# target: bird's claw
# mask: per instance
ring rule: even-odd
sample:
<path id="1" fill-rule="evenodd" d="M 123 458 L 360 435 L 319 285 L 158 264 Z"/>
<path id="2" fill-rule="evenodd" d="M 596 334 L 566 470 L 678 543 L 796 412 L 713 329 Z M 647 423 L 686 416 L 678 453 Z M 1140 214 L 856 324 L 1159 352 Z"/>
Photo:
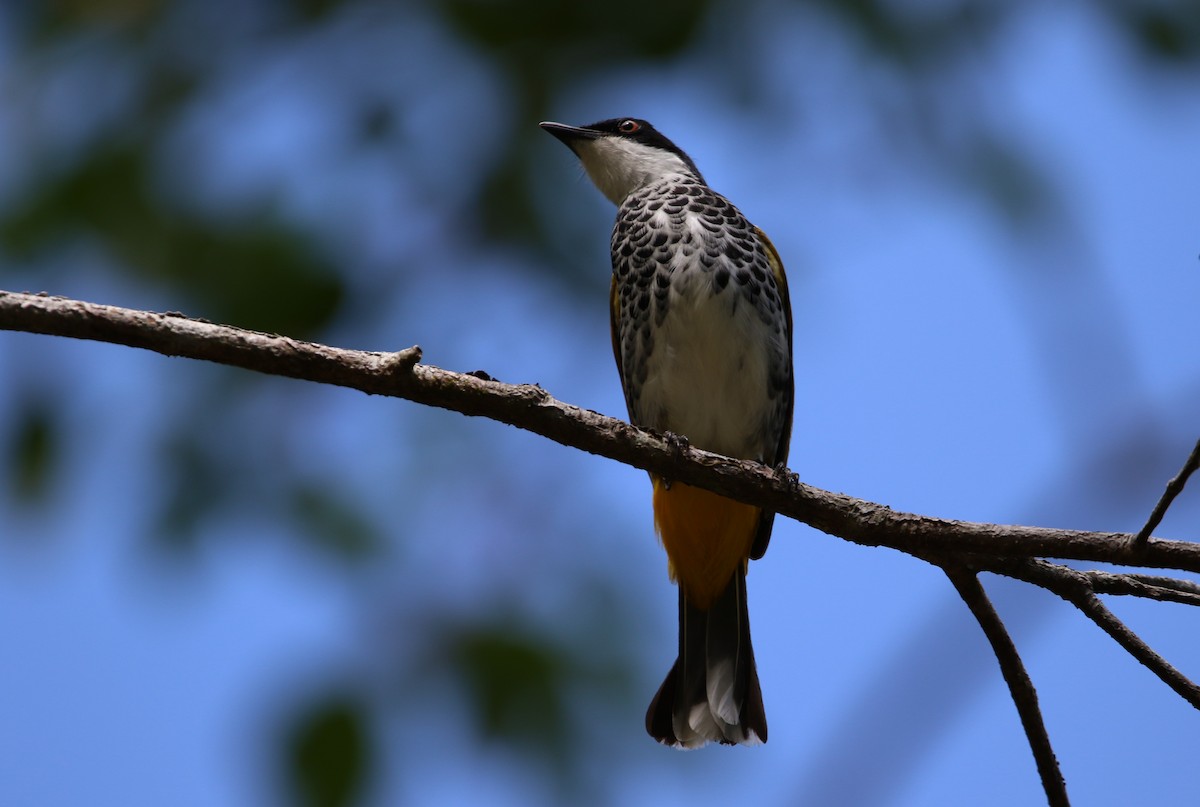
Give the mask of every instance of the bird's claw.
<path id="1" fill-rule="evenodd" d="M 778 476 L 783 477 L 786 481 L 789 488 L 793 490 L 797 489 L 800 484 L 800 479 L 799 475 L 788 468 L 786 461 L 781 461 L 772 466 L 774 473 Z"/>
<path id="2" fill-rule="evenodd" d="M 670 431 L 666 431 L 661 435 L 677 458 L 682 457 L 690 447 L 690 442 L 686 436 Z"/>
<path id="3" fill-rule="evenodd" d="M 690 447 L 690 444 L 686 436 L 670 431 L 666 431 L 661 434 L 663 440 L 669 447 L 675 459 L 681 459 Z M 664 478 L 660 481 L 665 490 L 670 490 L 673 481 Z"/>

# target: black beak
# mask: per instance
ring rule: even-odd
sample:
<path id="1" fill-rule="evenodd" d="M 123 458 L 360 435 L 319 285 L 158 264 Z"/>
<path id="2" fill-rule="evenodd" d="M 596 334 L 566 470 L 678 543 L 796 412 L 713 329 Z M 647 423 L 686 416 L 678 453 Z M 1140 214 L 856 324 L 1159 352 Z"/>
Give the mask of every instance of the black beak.
<path id="1" fill-rule="evenodd" d="M 601 132 L 591 129 L 572 126 L 554 122 L 542 122 L 538 125 L 544 130 L 554 136 L 569 147 L 573 148 L 575 143 L 584 140 L 591 140 L 601 136 Z"/>

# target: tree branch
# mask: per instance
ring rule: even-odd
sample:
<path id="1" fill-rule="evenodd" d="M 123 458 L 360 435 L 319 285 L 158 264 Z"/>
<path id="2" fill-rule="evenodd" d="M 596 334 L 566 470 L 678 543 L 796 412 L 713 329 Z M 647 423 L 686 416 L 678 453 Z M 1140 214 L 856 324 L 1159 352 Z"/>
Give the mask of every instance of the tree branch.
<path id="1" fill-rule="evenodd" d="M 975 571 L 986 571 L 1001 574 L 1043 587 L 1051 577 L 1060 576 L 1066 578 L 1064 585 L 1084 582 L 1092 593 L 1132 596 L 1200 607 L 1200 584 L 1190 580 L 1135 573 L 1116 573 L 1093 570 L 1081 571 L 1064 565 L 1040 561 L 1041 572 L 1048 577 L 1031 577 L 1021 558 L 964 553 L 944 554 L 922 556 L 927 562 L 941 567 L 953 562 L 965 563 Z"/>
<path id="2" fill-rule="evenodd" d="M 1195 708 L 1200 709 L 1200 687 L 1174 667 L 1145 643 L 1104 605 L 1096 595 L 1088 573 L 1079 572 L 1064 566 L 1035 559 L 1021 561 L 1005 560 L 1000 565 L 1008 566 L 1002 573 L 1047 589 L 1073 604 L 1108 634 L 1131 655 Z"/>
<path id="3" fill-rule="evenodd" d="M 1150 647 L 1118 618 L 1092 592 L 1081 590 L 1062 594 L 1067 598 L 1138 661 L 1196 709 L 1200 709 L 1200 688 Z"/>
<path id="4" fill-rule="evenodd" d="M 975 572 L 959 566 L 948 565 L 942 568 L 982 628 L 993 649 L 1017 710 L 1031 748 L 1049 805 L 1057 807 L 1070 805 L 1067 790 L 1041 714 L 1036 690 L 1000 617 L 994 608 Z"/>
<path id="5" fill-rule="evenodd" d="M 774 511 L 834 536 L 866 546 L 884 546 L 918 556 L 971 554 L 1015 558 L 1045 557 L 1200 572 L 1200 543 L 1157 539 L 1136 545 L 1133 535 L 948 520 L 895 511 L 883 505 L 802 484 L 795 475 L 673 443 L 622 421 L 561 402 L 536 385 L 515 385 L 417 363 L 414 348 L 397 354 L 348 350 L 203 321 L 176 314 L 158 314 L 55 297 L 0 291 L 0 329 L 95 340 L 142 348 L 166 355 L 206 360 L 270 374 L 347 387 L 371 394 L 396 397 L 516 426 L 570 446 Z"/>
<path id="6" fill-rule="evenodd" d="M 1153 530 L 1157 528 L 1173 501 L 1182 491 L 1189 477 L 1200 465 L 1200 440 L 1198 440 L 1191 453 L 1179 473 L 1169 481 L 1164 492 L 1148 518 L 1147 522 L 1137 534 L 1135 540 L 1136 544 L 1144 544 L 1149 538 Z"/>
<path id="7" fill-rule="evenodd" d="M 1086 576 L 1094 592 L 1098 594 L 1128 595 L 1195 606 L 1200 606 L 1200 585 L 1192 581 L 1158 576 L 1131 573 L 1127 574 L 1119 574 L 1097 571 L 1085 571 L 1079 573 Z"/>

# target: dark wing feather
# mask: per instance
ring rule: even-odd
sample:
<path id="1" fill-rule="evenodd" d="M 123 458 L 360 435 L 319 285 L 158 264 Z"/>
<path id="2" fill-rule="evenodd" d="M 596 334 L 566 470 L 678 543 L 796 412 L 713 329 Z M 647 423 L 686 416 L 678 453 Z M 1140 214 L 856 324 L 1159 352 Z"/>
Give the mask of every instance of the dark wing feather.
<path id="1" fill-rule="evenodd" d="M 620 304 L 617 277 L 614 272 L 610 285 L 610 326 L 612 347 L 619 378 L 621 383 L 629 415 L 632 421 L 632 408 L 625 379 L 622 356 L 619 326 L 620 320 Z"/>
<path id="2" fill-rule="evenodd" d="M 786 319 L 786 337 L 788 352 L 787 361 L 790 369 L 793 358 L 793 317 L 785 270 L 778 252 L 770 240 L 762 230 L 755 226 L 754 231 L 765 251 L 778 289 L 780 300 Z M 785 416 L 774 455 L 770 460 L 773 465 L 786 465 L 789 453 L 794 404 L 794 378 L 789 371 L 789 382 L 785 392 Z M 757 560 L 764 555 L 770 540 L 775 513 L 764 512 L 760 519 L 759 526 L 751 549 L 750 558 Z"/>

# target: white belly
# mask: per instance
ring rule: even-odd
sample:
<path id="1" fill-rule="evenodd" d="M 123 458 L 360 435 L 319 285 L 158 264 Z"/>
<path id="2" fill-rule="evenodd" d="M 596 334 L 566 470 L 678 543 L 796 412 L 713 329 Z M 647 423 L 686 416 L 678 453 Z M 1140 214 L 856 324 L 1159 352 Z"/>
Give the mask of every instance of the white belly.
<path id="1" fill-rule="evenodd" d="M 684 436 L 696 447 L 740 458 L 761 460 L 768 448 L 763 441 L 775 406 L 769 395 L 768 365 L 773 332 L 761 321 L 750 302 L 732 287 L 716 295 L 708 285 L 710 277 L 698 274 L 672 284 L 662 325 L 655 329 L 652 351 L 647 358 L 647 376 L 634 410 L 638 422 L 660 431 L 670 431 Z"/>

